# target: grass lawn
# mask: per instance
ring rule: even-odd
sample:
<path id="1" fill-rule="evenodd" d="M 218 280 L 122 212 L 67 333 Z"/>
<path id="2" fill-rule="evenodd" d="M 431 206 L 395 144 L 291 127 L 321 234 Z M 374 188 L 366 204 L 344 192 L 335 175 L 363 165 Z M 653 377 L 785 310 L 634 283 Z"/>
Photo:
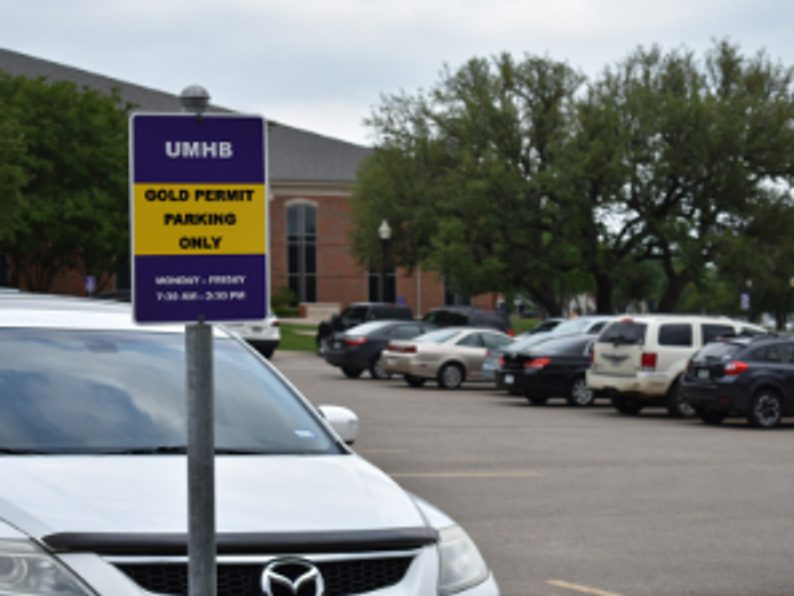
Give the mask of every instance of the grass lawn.
<path id="1" fill-rule="evenodd" d="M 525 332 L 531 331 L 533 329 L 541 322 L 540 319 L 528 318 L 515 317 L 511 317 L 511 325 L 517 336 L 518 335 Z"/>
<path id="2" fill-rule="evenodd" d="M 314 352 L 316 349 L 315 338 L 317 326 L 310 324 L 288 323 L 281 322 L 280 326 L 281 334 L 281 342 L 278 350 Z"/>

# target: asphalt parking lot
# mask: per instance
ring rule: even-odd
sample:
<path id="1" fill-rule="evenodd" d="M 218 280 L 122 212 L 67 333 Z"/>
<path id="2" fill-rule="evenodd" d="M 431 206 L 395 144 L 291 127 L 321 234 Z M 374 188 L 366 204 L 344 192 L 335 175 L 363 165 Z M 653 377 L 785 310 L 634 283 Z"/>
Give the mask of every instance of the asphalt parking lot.
<path id="1" fill-rule="evenodd" d="M 311 353 L 278 352 L 272 362 L 314 402 L 350 406 L 361 418 L 361 433 L 355 449 L 408 489 L 439 506 L 461 523 L 477 542 L 506 596 L 586 594 L 601 596 L 746 596 L 794 595 L 794 419 L 773 431 L 751 430 L 739 418 L 717 427 L 706 427 L 698 421 L 670 420 L 662 410 L 649 410 L 638 417 L 622 417 L 606 404 L 584 409 L 574 409 L 555 399 L 545 407 L 530 407 L 525 400 L 473 384 L 459 391 L 441 391 L 433 385 L 413 390 L 400 380 L 374 381 L 366 377 L 352 381 Z"/>

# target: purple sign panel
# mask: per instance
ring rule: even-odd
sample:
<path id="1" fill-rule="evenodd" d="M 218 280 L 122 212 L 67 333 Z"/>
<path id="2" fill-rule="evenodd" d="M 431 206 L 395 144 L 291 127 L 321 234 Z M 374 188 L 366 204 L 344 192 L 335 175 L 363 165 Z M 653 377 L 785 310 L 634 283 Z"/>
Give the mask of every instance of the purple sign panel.
<path id="1" fill-rule="evenodd" d="M 132 230 L 133 309 L 135 320 L 143 323 L 251 320 L 267 317 L 266 222 L 267 215 L 265 158 L 266 128 L 263 118 L 248 116 L 135 114 L 130 123 L 131 214 Z"/>

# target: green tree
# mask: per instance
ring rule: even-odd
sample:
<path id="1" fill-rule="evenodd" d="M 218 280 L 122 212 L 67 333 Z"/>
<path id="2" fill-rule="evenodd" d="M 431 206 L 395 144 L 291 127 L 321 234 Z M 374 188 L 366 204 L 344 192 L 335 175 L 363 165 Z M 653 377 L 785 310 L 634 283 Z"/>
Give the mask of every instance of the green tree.
<path id="1" fill-rule="evenodd" d="M 128 207 L 127 200 L 127 121 L 125 112 L 118 99 L 62 82 L 52 83 L 20 77 L 0 76 L 0 99 L 7 122 L 17 133 L 15 140 L 18 159 L 11 162 L 22 174 L 21 197 L 13 202 L 0 237 L 0 251 L 10 254 L 16 284 L 22 282 L 31 290 L 47 291 L 60 270 L 79 267 L 90 273 L 97 274 L 113 270 L 116 262 L 127 250 Z"/>
<path id="2" fill-rule="evenodd" d="M 11 119 L 7 112 L 0 111 L 0 211 L 4 214 L 0 221 L 0 246 L 6 245 L 14 239 L 14 221 L 22 200 L 22 189 L 26 181 L 25 172 L 21 164 L 24 152 L 24 145 L 21 132 L 15 121 Z M 3 254 L 0 258 L 5 258 Z"/>
<path id="3" fill-rule="evenodd" d="M 718 258 L 722 238 L 750 216 L 770 185 L 789 184 L 794 167 L 794 103 L 791 96 L 792 70 L 773 63 L 762 53 L 749 58 L 728 42 L 718 42 L 700 65 L 690 51 L 663 52 L 657 48 L 639 49 L 620 64 L 605 71 L 580 107 L 577 173 L 585 208 L 590 212 L 593 225 L 589 234 L 584 229 L 582 237 L 590 248 L 581 251 L 598 283 L 599 304 L 607 305 L 614 273 L 632 261 L 657 260 L 664 274 L 665 284 L 657 310 L 673 311 L 688 284 L 703 284 L 707 266 Z"/>
<path id="4" fill-rule="evenodd" d="M 443 70 L 440 82 L 429 92 L 412 97 L 405 95 L 386 97 L 369 122 L 377 137 L 376 151 L 364 162 L 352 208 L 354 252 L 362 262 L 378 262 L 376 223 L 386 217 L 395 229 L 393 248 L 397 264 L 409 267 L 422 264 L 438 271 L 460 291 L 469 295 L 492 291 L 527 293 L 550 313 L 559 314 L 562 295 L 582 283 L 576 246 L 567 235 L 566 220 L 570 198 L 564 194 L 565 187 L 557 183 L 559 158 L 572 135 L 573 99 L 584 78 L 565 64 L 542 58 L 528 57 L 519 62 L 503 54 L 493 60 L 473 59 L 456 71 Z"/>

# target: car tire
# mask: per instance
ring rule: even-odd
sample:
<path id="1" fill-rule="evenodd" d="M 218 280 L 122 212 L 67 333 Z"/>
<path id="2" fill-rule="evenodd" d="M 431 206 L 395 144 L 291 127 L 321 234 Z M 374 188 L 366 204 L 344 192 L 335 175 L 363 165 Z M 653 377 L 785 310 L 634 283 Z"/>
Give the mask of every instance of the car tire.
<path id="1" fill-rule="evenodd" d="M 545 406 L 549 398 L 537 396 L 531 395 L 526 395 L 527 399 L 531 405 L 536 406 Z"/>
<path id="2" fill-rule="evenodd" d="M 351 378 L 358 378 L 362 374 L 363 370 L 359 368 L 347 366 L 342 367 L 342 371 L 346 377 Z"/>
<path id="3" fill-rule="evenodd" d="M 774 390 L 770 389 L 762 389 L 754 395 L 747 413 L 747 419 L 753 427 L 766 429 L 775 427 L 780 424 L 782 417 L 784 405 L 783 400 L 780 394 Z"/>
<path id="4" fill-rule="evenodd" d="M 567 401 L 570 406 L 579 407 L 589 406 L 594 403 L 595 393 L 587 387 L 585 376 L 581 376 L 574 379 L 569 388 L 567 399 Z"/>
<path id="5" fill-rule="evenodd" d="M 391 378 L 391 374 L 384 370 L 380 360 L 380 354 L 377 354 L 373 359 L 368 367 L 368 371 L 370 375 L 373 379 L 380 380 L 387 380 Z"/>
<path id="6" fill-rule="evenodd" d="M 704 424 L 716 426 L 722 423 L 727 416 L 727 412 L 710 409 L 698 409 L 697 415 Z"/>
<path id="7" fill-rule="evenodd" d="M 619 413 L 625 415 L 638 415 L 642 409 L 642 404 L 635 400 L 622 397 L 612 397 L 612 404 Z"/>
<path id="8" fill-rule="evenodd" d="M 409 386 L 414 388 L 418 388 L 422 387 L 425 383 L 427 379 L 419 377 L 412 375 L 404 375 L 404 379 Z"/>
<path id="9" fill-rule="evenodd" d="M 461 365 L 454 363 L 448 363 L 441 367 L 437 375 L 437 381 L 440 388 L 447 389 L 456 389 L 460 388 L 465 378 L 465 371 Z"/>
<path id="10" fill-rule="evenodd" d="M 669 389 L 665 398 L 665 406 L 670 416 L 678 418 L 694 418 L 697 414 L 695 408 L 690 404 L 684 401 L 680 386 L 680 382 L 677 378 Z"/>

